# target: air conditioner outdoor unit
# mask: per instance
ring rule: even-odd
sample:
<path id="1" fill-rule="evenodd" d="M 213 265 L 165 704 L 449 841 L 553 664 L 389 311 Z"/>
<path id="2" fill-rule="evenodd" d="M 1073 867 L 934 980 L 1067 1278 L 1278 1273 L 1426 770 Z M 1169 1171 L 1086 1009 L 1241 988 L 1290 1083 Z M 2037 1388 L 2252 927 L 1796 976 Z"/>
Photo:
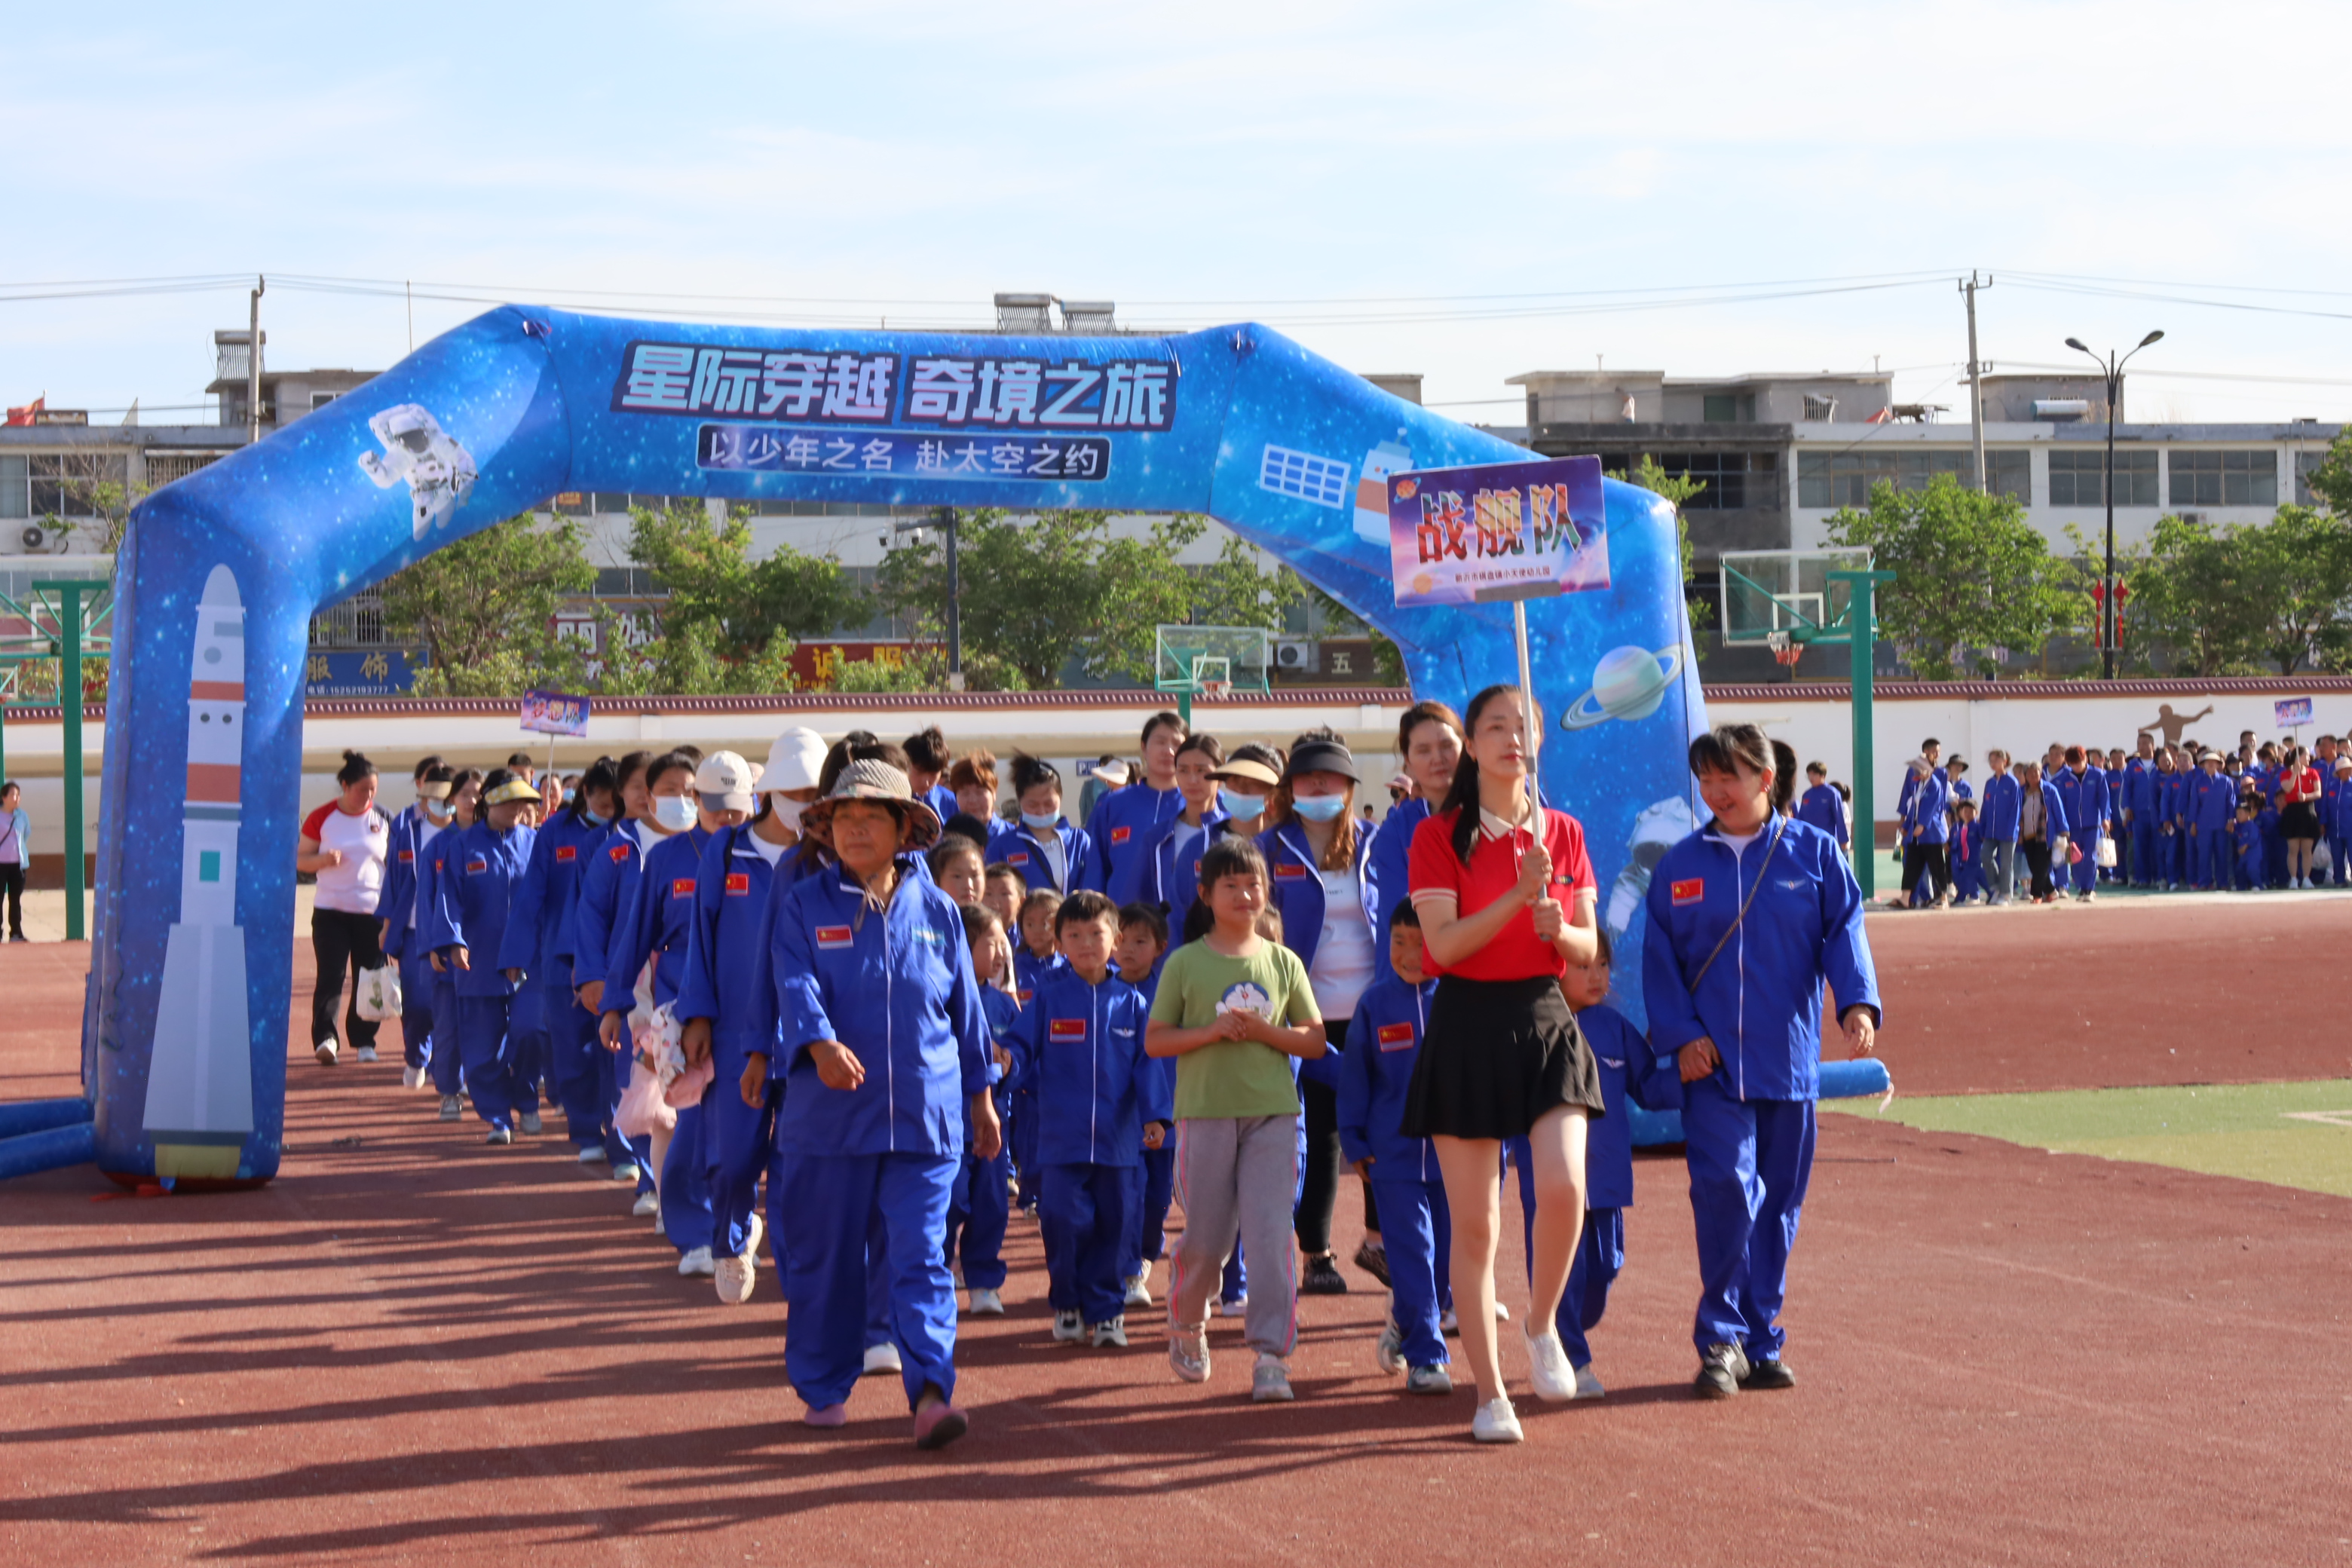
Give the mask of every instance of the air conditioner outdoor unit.
<path id="1" fill-rule="evenodd" d="M 1315 645 L 1307 639 L 1279 639 L 1276 645 L 1276 666 L 1280 670 L 1297 673 L 1312 672 L 1316 666 Z"/>

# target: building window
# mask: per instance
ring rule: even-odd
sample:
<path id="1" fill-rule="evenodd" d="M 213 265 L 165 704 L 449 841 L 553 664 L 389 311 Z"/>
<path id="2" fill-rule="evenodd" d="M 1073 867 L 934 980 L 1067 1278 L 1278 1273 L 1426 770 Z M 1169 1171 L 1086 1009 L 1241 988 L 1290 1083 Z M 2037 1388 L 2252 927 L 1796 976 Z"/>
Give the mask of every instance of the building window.
<path id="1" fill-rule="evenodd" d="M 2297 504 L 2310 506 L 2321 504 L 2310 485 L 2310 478 L 2325 465 L 2329 456 L 2326 452 L 2298 451 L 2295 455 L 2295 495 Z"/>
<path id="2" fill-rule="evenodd" d="M 1667 474 L 1685 476 L 1704 481 L 1706 486 L 1683 504 L 1685 510 L 1739 510 L 1753 506 L 1771 506 L 1777 504 L 1777 453 L 1747 453 L 1658 454 L 1655 460 Z"/>
<path id="3" fill-rule="evenodd" d="M 1801 453 L 1799 473 L 1799 506 L 1813 510 L 1867 506 L 1872 488 L 1882 481 L 1904 491 L 1923 491 L 1937 477 L 1947 476 L 1964 488 L 1974 488 L 1975 475 L 1971 454 L 1965 451 L 1896 451 L 1883 448 L 1828 454 Z M 1987 455 L 1995 492 L 2030 503 L 2030 458 L 2026 451 L 1993 451 Z"/>
<path id="4" fill-rule="evenodd" d="M 22 456 L 0 456 L 0 520 L 22 520 L 30 516 L 27 483 L 27 458 Z"/>
<path id="5" fill-rule="evenodd" d="M 2100 507 L 2105 504 L 2102 483 L 2106 456 L 2104 451 L 2053 451 L 2049 455 L 2051 507 Z M 2153 451 L 2118 451 L 2114 458 L 2116 482 L 2115 504 L 2119 507 L 2160 506 L 2157 453 Z"/>
<path id="6" fill-rule="evenodd" d="M 55 516 L 66 519 L 90 519 L 101 515 L 102 505 L 119 508 L 127 501 L 127 460 L 121 454 L 83 453 L 33 455 L 25 459 L 27 470 L 30 516 Z"/>
<path id="7" fill-rule="evenodd" d="M 1755 416 L 1753 394 L 1703 395 L 1703 421 L 1708 423 L 1753 423 Z"/>
<path id="8" fill-rule="evenodd" d="M 315 392 L 310 395 L 310 406 L 312 411 L 316 411 L 334 400 L 339 395 L 332 392 Z"/>
<path id="9" fill-rule="evenodd" d="M 2277 458 L 2273 450 L 2174 452 L 2170 455 L 2170 504 L 2176 508 L 2186 506 L 2275 506 L 2277 500 Z"/>
<path id="10" fill-rule="evenodd" d="M 1834 420 L 1837 403 L 1834 397 L 1804 395 L 1802 400 L 1802 417 L 1805 422 L 1830 422 Z"/>

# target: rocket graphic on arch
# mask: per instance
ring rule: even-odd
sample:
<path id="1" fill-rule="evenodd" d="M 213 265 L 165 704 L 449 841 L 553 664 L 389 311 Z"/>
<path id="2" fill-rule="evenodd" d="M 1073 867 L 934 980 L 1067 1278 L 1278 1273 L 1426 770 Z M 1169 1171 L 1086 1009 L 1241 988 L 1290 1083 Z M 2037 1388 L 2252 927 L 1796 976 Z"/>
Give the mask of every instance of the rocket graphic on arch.
<path id="1" fill-rule="evenodd" d="M 180 914 L 168 933 L 142 1122 L 154 1145 L 156 1174 L 172 1177 L 235 1178 L 254 1124 L 251 1032 L 248 1021 L 245 933 L 236 923 L 236 895 L 245 721 L 245 616 L 235 575 L 226 564 L 213 568 L 199 604 L 192 651 Z"/>

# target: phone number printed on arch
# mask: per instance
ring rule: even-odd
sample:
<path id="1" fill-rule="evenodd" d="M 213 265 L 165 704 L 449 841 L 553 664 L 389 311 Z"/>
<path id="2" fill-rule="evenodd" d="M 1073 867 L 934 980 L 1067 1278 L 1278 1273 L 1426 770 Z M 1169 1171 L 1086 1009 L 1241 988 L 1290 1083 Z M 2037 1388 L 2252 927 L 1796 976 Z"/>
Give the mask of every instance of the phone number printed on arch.
<path id="1" fill-rule="evenodd" d="M 1095 481 L 1108 477 L 1112 442 L 1103 437 L 948 437 L 892 432 L 849 432 L 803 429 L 782 426 L 706 422 L 698 432 L 698 466 L 703 470 L 854 475 L 905 475 L 936 479 L 1000 481 Z"/>

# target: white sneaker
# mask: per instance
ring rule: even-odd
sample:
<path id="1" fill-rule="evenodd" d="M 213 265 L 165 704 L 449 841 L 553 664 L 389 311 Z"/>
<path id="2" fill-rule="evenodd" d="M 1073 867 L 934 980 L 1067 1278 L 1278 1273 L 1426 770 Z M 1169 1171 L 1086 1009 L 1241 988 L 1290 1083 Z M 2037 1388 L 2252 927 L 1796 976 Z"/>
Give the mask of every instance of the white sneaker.
<path id="1" fill-rule="evenodd" d="M 657 1215 L 659 1206 L 657 1192 L 648 1191 L 638 1194 L 630 1212 L 633 1217 L 643 1217 Z"/>
<path id="2" fill-rule="evenodd" d="M 899 1352 L 894 1343 L 885 1342 L 867 1347 L 864 1353 L 861 1376 L 901 1374 L 904 1369 Z"/>
<path id="3" fill-rule="evenodd" d="M 1123 1315 L 1095 1324 L 1092 1329 L 1092 1347 L 1097 1349 L 1112 1346 L 1122 1349 L 1129 1348 Z"/>
<path id="4" fill-rule="evenodd" d="M 357 1048 L 354 1060 L 362 1064 L 374 1064 L 380 1060 L 377 1049 L 373 1046 L 363 1045 Z"/>
<path id="5" fill-rule="evenodd" d="M 578 1163 L 586 1165 L 604 1163 L 608 1158 L 606 1152 L 599 1145 L 592 1145 L 578 1151 L 576 1158 Z"/>
<path id="6" fill-rule="evenodd" d="M 1000 1317 L 1004 1316 L 1004 1308 L 999 1290 L 984 1288 L 976 1288 L 970 1292 L 969 1315 Z"/>
<path id="7" fill-rule="evenodd" d="M 1153 1305 L 1153 1299 L 1145 1282 L 1145 1275 L 1139 1274 L 1126 1280 L 1123 1306 L 1133 1308 L 1148 1308 Z"/>
<path id="8" fill-rule="evenodd" d="M 611 1176 L 617 1183 L 635 1184 L 640 1174 L 640 1169 L 632 1158 L 612 1167 Z"/>
<path id="9" fill-rule="evenodd" d="M 1576 1389 L 1574 1397 L 1580 1400 L 1599 1399 L 1605 1396 L 1606 1390 L 1590 1364 L 1575 1368 Z"/>
<path id="10" fill-rule="evenodd" d="M 1444 1310 L 1441 1315 L 1440 1325 L 1442 1334 L 1458 1334 L 1459 1326 L 1456 1311 L 1450 1308 Z"/>
<path id="11" fill-rule="evenodd" d="M 1496 1306 L 1496 1320 L 1500 1322 L 1508 1322 L 1512 1321 L 1511 1314 L 1507 1305 L 1498 1300 Z"/>
<path id="12" fill-rule="evenodd" d="M 1393 1376 L 1406 1370 L 1402 1350 L 1402 1336 L 1400 1328 L 1391 1315 L 1385 1322 L 1375 1346 L 1375 1363 L 1383 1373 Z"/>
<path id="13" fill-rule="evenodd" d="M 680 1258 L 677 1271 L 682 1276 L 714 1276 L 716 1268 L 711 1249 L 706 1246 L 690 1249 Z"/>
<path id="14" fill-rule="evenodd" d="M 427 1076 L 426 1068 L 423 1067 L 404 1067 L 402 1081 L 404 1089 L 413 1090 L 424 1088 Z"/>
<path id="15" fill-rule="evenodd" d="M 336 1066 L 339 1047 L 336 1040 L 329 1038 L 318 1041 L 313 1051 L 319 1064 L 325 1067 Z"/>
<path id="16" fill-rule="evenodd" d="M 1471 1429 L 1474 1440 L 1483 1443 L 1515 1444 L 1524 1441 L 1524 1433 L 1509 1397 L 1499 1395 L 1479 1407 L 1475 1415 Z"/>
<path id="17" fill-rule="evenodd" d="M 537 1136 L 542 1131 L 543 1124 L 541 1117 L 536 1110 L 523 1111 L 520 1119 L 520 1129 L 524 1134 Z"/>
<path id="18" fill-rule="evenodd" d="M 1555 1327 L 1548 1326 L 1542 1334 L 1524 1334 L 1530 1364 L 1530 1376 L 1538 1397 L 1547 1403 L 1564 1403 L 1576 1397 L 1577 1381 Z"/>
<path id="19" fill-rule="evenodd" d="M 1056 1342 L 1072 1343 L 1081 1341 L 1086 1335 L 1081 1314 L 1076 1310 L 1056 1312 L 1052 1328 L 1052 1337 Z"/>
<path id="20" fill-rule="evenodd" d="M 755 1290 L 757 1276 L 755 1259 L 747 1256 L 727 1258 L 717 1260 L 714 1275 L 714 1287 L 719 1300 L 723 1304 L 740 1305 L 749 1301 Z"/>
<path id="21" fill-rule="evenodd" d="M 1292 1402 L 1296 1396 L 1289 1379 L 1286 1363 L 1284 1359 L 1267 1352 L 1260 1352 L 1254 1366 L 1251 1399 L 1256 1403 Z"/>
<path id="22" fill-rule="evenodd" d="M 742 1257 L 755 1266 L 758 1250 L 764 1238 L 764 1220 L 755 1212 L 749 1216 L 745 1233 L 745 1241 Z"/>

